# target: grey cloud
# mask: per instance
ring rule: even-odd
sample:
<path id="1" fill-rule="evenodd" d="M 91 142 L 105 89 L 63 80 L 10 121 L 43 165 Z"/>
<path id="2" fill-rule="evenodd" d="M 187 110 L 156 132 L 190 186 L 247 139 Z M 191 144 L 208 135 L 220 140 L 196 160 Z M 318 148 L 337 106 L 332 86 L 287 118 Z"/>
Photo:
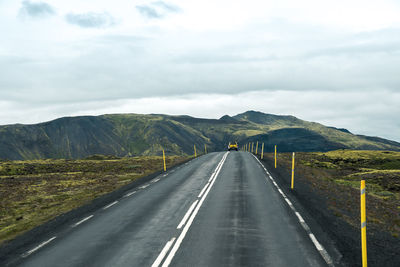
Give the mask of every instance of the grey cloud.
<path id="1" fill-rule="evenodd" d="M 139 12 L 139 13 L 148 18 L 162 18 L 163 16 L 162 14 L 158 13 L 156 9 L 150 6 L 142 5 L 138 5 L 140 6 L 136 6 L 136 8 Z"/>
<path id="2" fill-rule="evenodd" d="M 83 28 L 103 28 L 110 27 L 115 25 L 115 19 L 109 14 L 105 12 L 103 13 L 96 13 L 91 12 L 87 13 L 79 14 L 70 13 L 66 15 L 66 21 L 71 24 L 76 25 Z"/>
<path id="3" fill-rule="evenodd" d="M 19 11 L 20 16 L 27 17 L 39 18 L 46 17 L 53 15 L 56 13 L 53 7 L 50 5 L 44 2 L 40 2 L 22 1 L 22 6 Z"/>
<path id="4" fill-rule="evenodd" d="M 136 8 L 140 14 L 144 16 L 145 17 L 152 19 L 157 19 L 165 17 L 168 13 L 177 13 L 182 11 L 180 7 L 170 4 L 166 3 L 162 1 L 157 1 L 147 5 L 137 5 Z"/>
<path id="5" fill-rule="evenodd" d="M 181 8 L 175 5 L 166 3 L 162 1 L 159 1 L 151 3 L 155 6 L 157 6 L 168 12 L 180 12 L 182 11 Z"/>

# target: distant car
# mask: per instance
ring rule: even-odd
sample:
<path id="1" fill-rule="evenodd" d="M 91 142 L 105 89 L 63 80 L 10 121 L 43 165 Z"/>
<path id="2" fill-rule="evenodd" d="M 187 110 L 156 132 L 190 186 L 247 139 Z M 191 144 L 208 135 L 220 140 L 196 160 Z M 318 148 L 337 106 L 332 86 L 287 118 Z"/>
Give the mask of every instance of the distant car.
<path id="1" fill-rule="evenodd" d="M 238 151 L 238 146 L 237 142 L 233 143 L 235 144 L 229 143 L 228 147 L 228 151 L 229 151 L 233 150 Z"/>

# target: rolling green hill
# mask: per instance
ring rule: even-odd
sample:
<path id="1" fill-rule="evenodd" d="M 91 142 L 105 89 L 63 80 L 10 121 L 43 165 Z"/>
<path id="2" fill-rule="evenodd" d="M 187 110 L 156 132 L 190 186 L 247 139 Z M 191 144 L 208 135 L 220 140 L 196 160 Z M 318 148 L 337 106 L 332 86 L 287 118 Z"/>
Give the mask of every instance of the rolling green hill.
<path id="1" fill-rule="evenodd" d="M 264 142 L 266 151 L 271 150 L 274 145 L 278 145 L 280 151 L 326 151 L 345 148 L 351 149 L 400 150 L 400 143 L 376 137 L 372 137 L 355 135 L 344 129 L 328 127 L 318 123 L 305 121 L 292 116 L 281 116 L 249 111 L 232 117 L 226 115 L 219 119 L 203 119 L 186 116 L 119 114 L 96 116 L 67 117 L 43 123 L 31 125 L 12 125 L 0 126 L 0 158 L 5 159 L 73 158 L 82 158 L 95 154 L 100 154 L 122 156 L 147 155 L 160 155 L 162 147 L 166 150 L 167 154 L 193 154 L 193 144 L 202 151 L 206 143 L 208 151 L 219 150 L 224 150 L 229 141 L 238 141 L 240 145 L 249 142 Z"/>

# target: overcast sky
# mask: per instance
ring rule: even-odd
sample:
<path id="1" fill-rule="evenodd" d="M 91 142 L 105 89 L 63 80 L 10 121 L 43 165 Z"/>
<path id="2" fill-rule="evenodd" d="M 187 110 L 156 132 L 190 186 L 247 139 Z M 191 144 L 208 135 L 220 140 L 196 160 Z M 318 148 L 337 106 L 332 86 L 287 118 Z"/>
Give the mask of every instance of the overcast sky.
<path id="1" fill-rule="evenodd" d="M 290 114 L 306 120 L 315 121 L 331 126 L 347 128 L 354 133 L 378 136 L 400 141 L 400 1 L 376 0 L 304 0 L 300 1 L 236 0 L 186 0 L 156 1 L 120 0 L 48 0 L 38 1 L 0 0 L 0 124 L 35 123 L 66 116 L 112 113 L 149 113 L 182 114 L 208 118 L 218 118 L 225 114 L 233 115 L 249 110 L 275 114 Z"/>

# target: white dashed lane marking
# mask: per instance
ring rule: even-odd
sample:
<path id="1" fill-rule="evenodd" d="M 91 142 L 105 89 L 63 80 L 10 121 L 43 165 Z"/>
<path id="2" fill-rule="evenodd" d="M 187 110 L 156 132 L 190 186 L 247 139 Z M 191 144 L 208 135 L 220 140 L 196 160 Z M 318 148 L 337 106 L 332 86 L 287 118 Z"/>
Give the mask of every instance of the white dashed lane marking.
<path id="1" fill-rule="evenodd" d="M 78 222 L 71 226 L 74 227 L 75 227 L 92 218 L 94 215 L 91 215 L 87 217 Z"/>
<path id="2" fill-rule="evenodd" d="M 118 203 L 118 201 L 115 201 L 111 203 L 112 204 L 106 205 L 104 208 L 103 206 L 103 210 L 105 210 Z"/>
<path id="3" fill-rule="evenodd" d="M 43 247 L 55 239 L 56 239 L 56 236 L 53 237 L 48 240 L 43 242 L 36 247 L 23 254 L 22 257 L 26 257 Z"/>

